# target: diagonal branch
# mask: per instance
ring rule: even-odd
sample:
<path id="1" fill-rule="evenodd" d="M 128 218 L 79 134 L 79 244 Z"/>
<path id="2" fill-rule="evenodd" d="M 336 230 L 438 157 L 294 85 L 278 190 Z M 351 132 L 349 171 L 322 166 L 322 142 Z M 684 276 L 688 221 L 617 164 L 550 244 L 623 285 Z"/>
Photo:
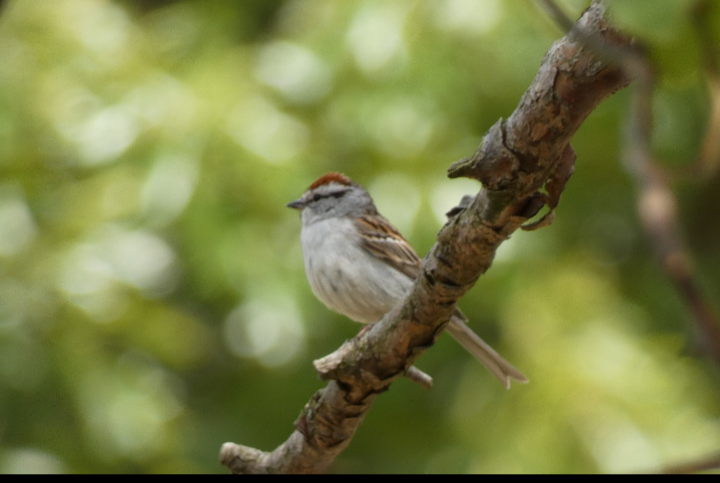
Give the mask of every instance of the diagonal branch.
<path id="1" fill-rule="evenodd" d="M 582 36 L 587 46 L 606 57 L 615 60 L 628 75 L 637 80 L 626 138 L 624 155 L 627 168 L 638 184 L 638 210 L 644 229 L 666 275 L 692 314 L 697 328 L 702 337 L 701 344 L 704 352 L 720 364 L 720 318 L 697 281 L 683 234 L 675 196 L 671 190 L 666 172 L 658 164 L 652 153 L 651 143 L 652 125 L 652 99 L 656 81 L 653 67 L 645 51 L 638 44 L 625 48 L 600 43 L 593 36 Z M 704 20 L 696 18 L 703 46 L 710 87 L 710 96 L 713 106 L 705 136 L 704 147 L 698 162 L 699 172 L 711 172 L 720 150 L 716 134 L 720 120 L 720 104 L 714 84 L 720 90 L 720 74 L 713 53 L 709 51 L 711 43 Z M 562 27 L 569 21 L 555 5 L 552 0 L 541 0 L 553 13 L 554 17 Z M 700 15 L 710 6 L 700 1 L 696 15 Z"/>
<path id="2" fill-rule="evenodd" d="M 720 66 L 717 61 L 718 49 L 712 34 L 714 30 L 709 19 L 712 8 L 718 8 L 717 2 L 712 2 L 708 0 L 700 0 L 693 10 L 693 19 L 697 32 L 703 59 L 708 95 L 710 103 L 710 113 L 705 133 L 705 137 L 698 161 L 690 171 L 696 174 L 708 176 L 714 174 L 720 166 L 720 137 L 716 135 L 720 130 Z"/>
<path id="3" fill-rule="evenodd" d="M 715 471 L 720 470 L 720 454 L 716 454 L 690 461 L 671 465 L 663 468 L 658 471 L 652 471 L 647 473 L 664 474 L 670 475 L 679 474 L 695 474 L 703 472 Z"/>
<path id="4" fill-rule="evenodd" d="M 270 453 L 226 442 L 221 451 L 221 462 L 235 473 L 306 473 L 323 471 L 348 444 L 377 395 L 386 390 L 393 380 L 405 373 L 419 355 L 432 345 L 444 328 L 458 300 L 490 266 L 498 246 L 547 204 L 554 209 L 572 171 L 575 155 L 569 143 L 576 130 L 599 103 L 629 83 L 629 78 L 617 67 L 588 48 L 572 32 L 553 45 L 543 60 L 539 73 L 508 120 L 496 123 L 485 136 L 482 145 L 474 155 L 456 163 L 449 170 L 450 177 L 471 177 L 482 182 L 483 188 L 467 207 L 457 209 L 438 235 L 437 242 L 422 264 L 422 273 L 405 300 L 370 329 L 344 344 L 339 350 L 315 363 L 320 376 L 331 381 L 308 402 L 295 424 L 295 430 L 288 440 Z M 620 48 L 629 45 L 629 40 L 610 27 L 605 18 L 605 7 L 596 1 L 574 26 Z"/>

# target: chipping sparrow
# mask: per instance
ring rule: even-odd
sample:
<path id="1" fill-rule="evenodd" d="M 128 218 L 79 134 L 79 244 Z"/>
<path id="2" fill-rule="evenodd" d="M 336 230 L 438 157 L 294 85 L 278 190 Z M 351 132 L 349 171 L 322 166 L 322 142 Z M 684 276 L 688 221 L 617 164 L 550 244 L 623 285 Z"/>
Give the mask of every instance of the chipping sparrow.
<path id="1" fill-rule="evenodd" d="M 419 272 L 420 259 L 410 245 L 391 224 L 380 215 L 367 191 L 344 175 L 330 172 L 316 180 L 302 196 L 286 206 L 301 211 L 302 228 L 301 238 L 306 274 L 313 292 L 327 307 L 361 323 L 374 323 L 393 308 L 408 292 Z M 446 329 L 461 345 L 490 370 L 493 375 L 509 389 L 511 378 L 521 382 L 527 382 L 526 378 L 468 327 L 463 313 L 457 307 Z"/>

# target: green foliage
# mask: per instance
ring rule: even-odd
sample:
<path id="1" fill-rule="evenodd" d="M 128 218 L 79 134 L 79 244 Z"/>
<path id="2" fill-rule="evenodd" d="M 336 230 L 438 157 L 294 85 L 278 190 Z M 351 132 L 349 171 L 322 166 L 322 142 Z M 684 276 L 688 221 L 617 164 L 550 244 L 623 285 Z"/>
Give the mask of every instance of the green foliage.
<path id="1" fill-rule="evenodd" d="M 232 441 L 271 450 L 287 437 L 302 406 L 320 386 L 311 363 L 354 335 L 360 327 L 329 311 L 313 298 L 304 276 L 297 215 L 284 207 L 325 171 L 342 171 L 369 188 L 379 207 L 423 255 L 431 245 L 447 210 L 479 186 L 466 180 L 447 180 L 443 173 L 452 162 L 473 152 L 490 125 L 511 113 L 559 31 L 532 3 L 491 0 L 394 1 L 368 0 L 187 0 L 183 1 L 37 0 L 8 2 L 0 14 L 0 472 L 225 472 L 216 460 L 222 442 Z M 608 472 L 645 470 L 704 455 L 720 446 L 718 371 L 694 353 L 697 343 L 688 313 L 655 263 L 636 219 L 633 183 L 623 171 L 619 146 L 630 94 L 622 91 L 595 111 L 576 136 L 577 168 L 562 199 L 554 226 L 534 233 L 518 233 L 502 247 L 492 268 L 460 303 L 474 327 L 530 378 L 531 384 L 506 390 L 446 336 L 419 360 L 419 367 L 435 376 L 436 386 L 428 393 L 401 379 L 378 400 L 350 446 L 331 468 L 336 472 Z M 613 19 L 646 42 L 664 80 L 656 100 L 656 149 L 670 164 L 690 164 L 698 151 L 708 110 L 697 41 L 690 17 L 691 1 L 611 1 Z M 681 186 L 681 211 L 706 292 L 717 295 L 720 281 L 717 214 L 720 201 L 716 182 Z M 588 2 L 572 1 L 562 5 L 576 17 Z"/>

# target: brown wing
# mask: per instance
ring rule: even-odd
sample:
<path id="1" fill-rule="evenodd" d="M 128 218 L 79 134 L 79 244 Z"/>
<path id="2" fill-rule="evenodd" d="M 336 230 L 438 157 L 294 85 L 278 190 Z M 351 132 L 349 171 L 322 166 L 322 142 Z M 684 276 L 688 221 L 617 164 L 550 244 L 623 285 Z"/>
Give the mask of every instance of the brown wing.
<path id="1" fill-rule="evenodd" d="M 379 215 L 360 215 L 355 221 L 357 229 L 363 239 L 362 246 L 373 255 L 381 259 L 414 280 L 419 274 L 420 259 L 410 245 L 390 223 Z"/>
<path id="2" fill-rule="evenodd" d="M 355 219 L 356 226 L 363 240 L 363 247 L 372 254 L 383 260 L 412 279 L 417 278 L 421 260 L 411 246 L 393 226 L 385 219 L 376 213 L 372 215 L 361 215 Z M 454 315 L 464 322 L 468 321 L 467 317 L 456 306 Z"/>

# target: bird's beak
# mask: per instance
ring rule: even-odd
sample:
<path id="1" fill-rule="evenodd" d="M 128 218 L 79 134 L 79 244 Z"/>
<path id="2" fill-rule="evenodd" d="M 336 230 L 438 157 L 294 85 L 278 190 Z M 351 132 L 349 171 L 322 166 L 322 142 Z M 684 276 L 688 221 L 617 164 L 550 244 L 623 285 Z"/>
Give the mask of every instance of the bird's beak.
<path id="1" fill-rule="evenodd" d="M 286 205 L 288 208 L 292 208 L 297 210 L 300 211 L 306 206 L 306 202 L 301 199 L 303 198 L 301 198 L 291 202 Z"/>

